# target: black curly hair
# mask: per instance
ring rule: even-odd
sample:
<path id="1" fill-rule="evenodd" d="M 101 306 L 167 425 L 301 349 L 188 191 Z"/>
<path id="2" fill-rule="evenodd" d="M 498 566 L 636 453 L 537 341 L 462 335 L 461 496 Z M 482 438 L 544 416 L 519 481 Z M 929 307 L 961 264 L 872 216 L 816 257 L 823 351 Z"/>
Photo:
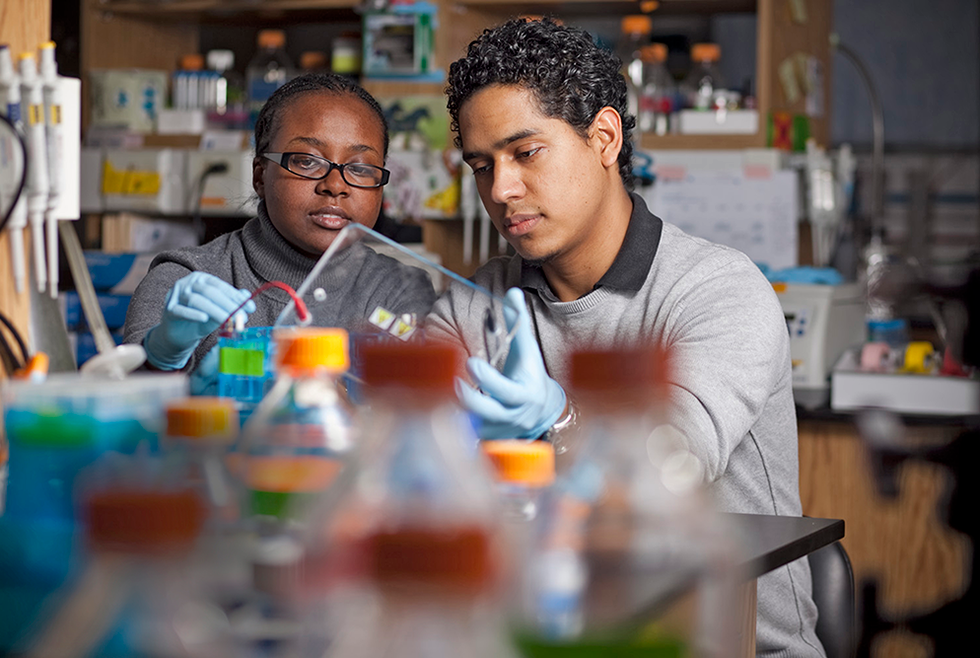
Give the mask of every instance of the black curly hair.
<path id="1" fill-rule="evenodd" d="M 495 84 L 518 85 L 532 92 L 538 101 L 541 111 L 548 117 L 562 119 L 585 139 L 595 117 L 603 107 L 613 107 L 622 118 L 623 143 L 618 159 L 620 175 L 627 190 L 633 190 L 631 133 L 635 126 L 635 117 L 628 113 L 626 81 L 620 71 L 620 59 L 596 45 L 589 33 L 581 29 L 564 26 L 547 17 L 539 20 L 517 18 L 485 31 L 469 44 L 466 56 L 451 64 L 446 91 L 456 146 L 461 147 L 459 131 L 459 112 L 465 101 L 482 88 Z"/>
<path id="2" fill-rule="evenodd" d="M 363 101 L 376 115 L 381 125 L 383 136 L 383 156 L 386 160 L 389 144 L 388 124 L 383 111 L 378 102 L 372 95 L 351 79 L 330 73 L 307 73 L 287 82 L 273 93 L 259 112 L 254 129 L 254 141 L 257 155 L 264 153 L 268 148 L 276 127 L 280 109 L 288 104 L 289 99 L 304 93 L 322 91 L 338 94 L 349 94 Z"/>

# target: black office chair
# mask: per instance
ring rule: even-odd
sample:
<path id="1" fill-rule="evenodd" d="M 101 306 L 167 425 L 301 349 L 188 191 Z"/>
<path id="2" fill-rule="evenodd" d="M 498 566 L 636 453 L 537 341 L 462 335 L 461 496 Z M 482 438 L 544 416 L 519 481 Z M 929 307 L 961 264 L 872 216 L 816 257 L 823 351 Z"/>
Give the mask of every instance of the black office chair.
<path id="1" fill-rule="evenodd" d="M 857 644 L 856 629 L 855 581 L 850 560 L 843 546 L 838 540 L 808 555 L 813 584 L 813 596 L 819 615 L 816 627 L 816 633 L 824 647 L 828 658 L 854 658 Z"/>

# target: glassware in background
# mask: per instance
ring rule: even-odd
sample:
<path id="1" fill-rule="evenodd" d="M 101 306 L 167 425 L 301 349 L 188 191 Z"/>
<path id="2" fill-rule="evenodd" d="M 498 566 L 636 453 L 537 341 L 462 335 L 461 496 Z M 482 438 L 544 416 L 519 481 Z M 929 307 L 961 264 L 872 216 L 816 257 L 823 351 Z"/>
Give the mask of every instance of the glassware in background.
<path id="1" fill-rule="evenodd" d="M 258 33 L 257 42 L 258 50 L 246 66 L 247 99 L 250 115 L 253 123 L 262 107 L 271 95 L 292 77 L 294 68 L 292 61 L 285 51 L 285 33 L 281 30 L 264 29 Z"/>
<path id="2" fill-rule="evenodd" d="M 206 59 L 208 68 L 214 73 L 215 97 L 214 108 L 209 108 L 208 119 L 209 123 L 213 128 L 231 130 L 248 128 L 247 92 L 244 77 L 235 68 L 234 51 L 223 49 L 215 49 L 207 52 Z"/>
<path id="3" fill-rule="evenodd" d="M 196 109 L 206 107 L 207 90 L 205 83 L 204 58 L 195 52 L 181 56 L 179 67 L 173 76 L 173 91 L 172 104 L 175 109 Z"/>
<path id="4" fill-rule="evenodd" d="M 243 78 L 235 69 L 235 59 L 233 51 L 225 49 L 215 49 L 207 52 L 206 59 L 208 68 L 218 74 L 216 98 L 214 108 L 220 114 L 224 114 L 229 111 L 239 111 L 243 108 L 246 99 L 245 84 Z"/>
<path id="5" fill-rule="evenodd" d="M 674 105 L 677 92 L 677 87 L 665 64 L 668 52 L 666 44 L 654 43 L 641 47 L 641 57 L 643 64 L 643 81 L 640 89 L 639 110 L 637 124 L 640 131 L 662 135 L 669 134 L 671 114 L 675 111 Z"/>
<path id="6" fill-rule="evenodd" d="M 334 73 L 356 78 L 360 75 L 362 67 L 362 42 L 360 34 L 355 32 L 346 32 L 333 40 L 331 49 L 330 68 Z"/>
<path id="7" fill-rule="evenodd" d="M 871 238 L 862 255 L 862 268 L 859 280 L 866 293 L 867 305 L 866 317 L 869 322 L 882 322 L 895 319 L 892 301 L 888 298 L 886 286 L 886 277 L 889 267 L 895 264 L 897 258 L 893 250 L 885 243 L 883 230 L 877 230 L 872 233 Z"/>
<path id="8" fill-rule="evenodd" d="M 639 107 L 640 89 L 643 83 L 643 63 L 641 59 L 641 50 L 649 41 L 652 28 L 652 21 L 649 16 L 642 14 L 625 16 L 621 21 L 621 34 L 615 51 L 622 63 L 622 71 L 627 80 L 628 100 L 628 110 L 635 118 L 639 113 Z"/>
<path id="9" fill-rule="evenodd" d="M 515 656 L 504 621 L 501 587 L 507 567 L 506 539 L 500 531 L 493 487 L 470 424 L 458 406 L 453 385 L 462 363 L 454 347 L 392 341 L 366 345 L 361 355 L 368 409 L 365 417 L 365 440 L 358 448 L 359 469 L 352 483 L 315 527 L 325 557 L 318 562 L 336 570 L 338 564 L 349 565 L 344 586 L 338 576 L 327 594 L 327 619 L 333 635 L 328 655 L 332 658 L 395 655 L 405 658 L 433 658 L 465 656 L 503 658 Z"/>
<path id="10" fill-rule="evenodd" d="M 691 51 L 691 59 L 692 67 L 682 86 L 682 92 L 688 108 L 700 110 L 713 110 L 730 108 L 730 99 L 723 79 L 718 68 L 718 63 L 721 56 L 720 46 L 713 43 L 699 43 L 693 45 Z"/>

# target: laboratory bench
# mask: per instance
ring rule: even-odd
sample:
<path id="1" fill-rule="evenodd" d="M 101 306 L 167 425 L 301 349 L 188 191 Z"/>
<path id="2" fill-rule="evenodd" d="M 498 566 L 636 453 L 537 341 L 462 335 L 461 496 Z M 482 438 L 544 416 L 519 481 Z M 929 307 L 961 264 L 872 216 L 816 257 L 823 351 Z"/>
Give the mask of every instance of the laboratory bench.
<path id="1" fill-rule="evenodd" d="M 783 516 L 727 513 L 719 519 L 738 538 L 732 545 L 742 553 L 734 566 L 743 581 L 739 591 L 736 614 L 739 645 L 735 656 L 755 656 L 757 578 L 845 537 L 845 522 L 839 519 L 790 517 Z M 628 569 L 617 568 L 607 571 L 590 564 L 593 574 L 585 600 L 586 625 L 621 625 L 641 629 L 652 620 L 673 614 L 678 599 L 682 599 L 687 585 L 683 574 L 675 574 L 676 578 L 644 580 Z"/>
<path id="2" fill-rule="evenodd" d="M 813 410 L 798 408 L 800 491 L 803 513 L 808 516 L 843 519 L 848 531 L 842 542 L 851 560 L 859 593 L 864 579 L 875 578 L 879 586 L 879 601 L 885 613 L 931 610 L 958 596 L 970 577 L 967 565 L 972 551 L 967 537 L 946 527 L 936 511 L 941 509 L 949 480 L 948 472 L 936 465 L 922 462 L 908 462 L 897 470 L 898 495 L 892 499 L 881 494 L 876 484 L 874 472 L 855 422 L 856 414 L 835 412 L 827 407 Z M 920 446 L 945 444 L 967 428 L 980 426 L 978 417 L 902 416 L 906 444 Z M 904 632 L 896 632 L 880 639 L 873 655 L 905 658 L 930 655 L 925 640 Z"/>

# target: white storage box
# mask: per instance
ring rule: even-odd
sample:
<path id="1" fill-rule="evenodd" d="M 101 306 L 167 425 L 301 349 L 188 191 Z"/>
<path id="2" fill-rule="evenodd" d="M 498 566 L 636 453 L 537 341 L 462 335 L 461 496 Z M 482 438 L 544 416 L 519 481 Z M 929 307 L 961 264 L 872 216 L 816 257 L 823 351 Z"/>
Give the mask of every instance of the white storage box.
<path id="1" fill-rule="evenodd" d="M 891 373 L 863 371 L 860 367 L 860 349 L 846 351 L 833 370 L 831 390 L 831 406 L 833 410 L 849 411 L 867 408 L 880 408 L 902 413 L 930 415 L 980 415 L 980 382 L 969 378 L 927 374 Z"/>
<path id="2" fill-rule="evenodd" d="M 758 110 L 726 110 L 722 111 L 700 110 L 681 110 L 678 114 L 678 129 L 681 134 L 753 134 L 757 132 L 759 127 Z"/>
<path id="3" fill-rule="evenodd" d="M 233 216 L 252 217 L 257 211 L 257 199 L 252 186 L 252 168 L 253 156 L 250 151 L 190 151 L 188 155 L 187 178 L 186 183 L 189 195 L 187 213 L 193 215 L 199 199 L 201 216 Z M 212 173 L 203 178 L 203 189 L 201 189 L 202 175 L 213 165 L 223 164 L 228 170 L 224 173 Z"/>
<path id="4" fill-rule="evenodd" d="M 162 214 L 187 214 L 187 190 L 185 185 L 187 161 L 187 151 L 176 149 L 144 149 L 140 150 L 105 150 L 101 176 L 100 190 L 103 196 L 105 210 L 126 210 Z"/>

